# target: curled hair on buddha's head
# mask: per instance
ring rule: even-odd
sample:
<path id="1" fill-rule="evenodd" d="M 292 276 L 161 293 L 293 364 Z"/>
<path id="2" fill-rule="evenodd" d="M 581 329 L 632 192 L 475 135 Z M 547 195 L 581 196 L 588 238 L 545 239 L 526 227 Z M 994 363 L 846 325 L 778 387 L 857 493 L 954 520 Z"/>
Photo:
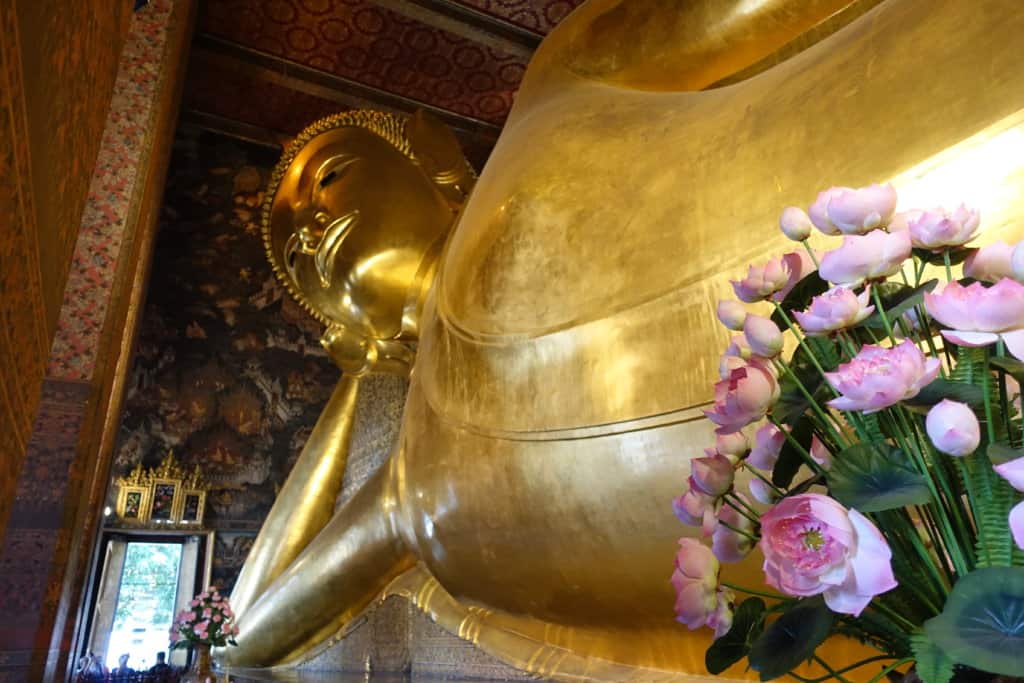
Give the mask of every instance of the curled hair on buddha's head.
<path id="1" fill-rule="evenodd" d="M 318 310 L 295 284 L 282 260 L 287 239 L 295 225 L 274 225 L 273 210 L 275 200 L 290 168 L 302 151 L 321 135 L 345 128 L 361 129 L 379 137 L 421 169 L 438 190 L 454 206 L 461 205 L 477 176 L 466 160 L 454 135 L 442 122 L 421 110 L 410 116 L 372 110 L 351 110 L 325 117 L 309 125 L 287 146 L 272 173 L 262 205 L 261 230 L 265 251 L 276 277 L 302 308 L 324 325 L 331 324 L 322 311 Z"/>

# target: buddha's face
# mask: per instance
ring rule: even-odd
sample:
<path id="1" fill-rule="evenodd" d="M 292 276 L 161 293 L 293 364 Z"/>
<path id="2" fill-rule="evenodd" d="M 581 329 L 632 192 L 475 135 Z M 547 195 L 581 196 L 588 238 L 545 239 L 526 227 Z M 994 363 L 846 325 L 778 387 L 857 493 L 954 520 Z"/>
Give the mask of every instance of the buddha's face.
<path id="1" fill-rule="evenodd" d="M 426 274 L 430 270 L 453 217 L 451 207 L 420 167 L 386 140 L 363 128 L 346 127 L 324 133 L 311 140 L 292 162 L 281 182 L 271 209 L 272 248 L 279 263 L 308 302 L 331 323 L 337 323 L 359 335 L 381 339 L 407 338 L 415 333 L 417 307 Z"/>

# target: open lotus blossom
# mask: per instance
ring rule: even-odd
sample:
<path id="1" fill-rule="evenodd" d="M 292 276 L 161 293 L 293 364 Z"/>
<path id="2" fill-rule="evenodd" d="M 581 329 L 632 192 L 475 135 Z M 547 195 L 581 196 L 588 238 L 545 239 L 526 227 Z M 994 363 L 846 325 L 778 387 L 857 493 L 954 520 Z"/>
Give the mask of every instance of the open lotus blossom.
<path id="1" fill-rule="evenodd" d="M 1011 260 L 1014 247 L 1004 242 L 1000 241 L 977 250 L 968 256 L 963 265 L 963 276 L 977 280 L 994 283 L 1004 278 L 1013 276 Z"/>
<path id="2" fill-rule="evenodd" d="M 718 514 L 718 522 L 712 534 L 712 552 L 721 563 L 731 563 L 738 562 L 748 555 L 755 545 L 754 536 L 754 522 L 732 507 L 725 505 Z M 749 502 L 740 494 L 736 494 L 744 503 Z"/>
<path id="3" fill-rule="evenodd" d="M 899 272 L 903 262 L 910 256 L 912 249 L 911 239 L 908 230 L 891 233 L 880 230 L 875 230 L 863 235 L 852 235 L 844 237 L 842 244 L 839 248 L 825 253 L 820 262 L 819 275 L 824 279 L 835 284 L 856 285 L 866 280 L 882 279 Z"/>
<path id="4" fill-rule="evenodd" d="M 695 539 L 681 538 L 675 560 L 675 568 L 671 577 L 671 582 L 676 592 L 675 612 L 677 620 L 692 629 L 697 629 L 706 625 L 716 630 L 716 637 L 724 634 L 731 625 L 731 593 L 719 589 L 718 580 L 720 565 L 711 550 Z M 727 620 L 729 626 L 724 625 Z"/>
<path id="5" fill-rule="evenodd" d="M 787 595 L 803 597 L 822 594 L 828 607 L 835 612 L 858 616 L 875 595 L 889 591 L 897 586 L 891 565 L 892 553 L 885 539 L 872 522 L 854 509 L 848 510 L 827 495 L 808 493 L 785 498 L 761 517 L 761 547 L 764 557 L 764 569 L 768 583 Z"/>
<path id="6" fill-rule="evenodd" d="M 874 184 L 867 187 L 856 189 L 845 187 L 833 187 L 820 193 L 808 211 L 809 216 L 814 225 L 827 234 L 861 234 L 888 224 L 895 211 L 898 196 L 891 184 L 882 185 Z"/>
<path id="7" fill-rule="evenodd" d="M 914 246 L 931 250 L 962 246 L 974 237 L 980 222 L 979 212 L 962 205 L 951 211 L 940 208 L 917 212 L 907 220 L 907 226 Z"/>
<path id="8" fill-rule="evenodd" d="M 774 301 L 782 301 L 791 289 L 804 277 L 814 270 L 814 264 L 807 253 L 791 252 L 778 259 L 771 260 L 759 266 L 749 266 L 747 277 L 738 281 L 730 281 L 737 296 L 742 302 L 753 303 L 770 298 Z"/>
<path id="9" fill-rule="evenodd" d="M 746 318 L 744 324 L 744 335 L 750 348 L 753 353 L 766 358 L 773 358 L 782 352 L 784 342 L 783 335 L 775 323 L 770 319 L 750 313 Z"/>
<path id="10" fill-rule="evenodd" d="M 808 336 L 818 336 L 827 334 L 856 325 L 873 313 L 875 307 L 869 304 L 870 288 L 866 287 L 858 296 L 850 287 L 837 286 L 820 295 L 813 298 L 808 308 L 804 311 L 792 311 L 797 321 Z"/>
<path id="11" fill-rule="evenodd" d="M 939 451 L 953 456 L 961 457 L 974 453 L 980 442 L 980 426 L 976 416 L 969 406 L 960 402 L 944 399 L 930 409 L 926 419 L 926 430 L 930 439 Z"/>
<path id="12" fill-rule="evenodd" d="M 835 372 L 825 373 L 826 380 L 842 395 L 827 403 L 835 409 L 872 413 L 917 395 L 921 389 L 935 379 L 940 369 L 940 361 L 935 358 L 926 358 L 911 340 L 906 340 L 891 349 L 867 344 L 850 362 L 840 365 Z"/>
<path id="13" fill-rule="evenodd" d="M 718 433 L 725 434 L 735 432 L 763 417 L 779 395 L 779 387 L 774 373 L 764 364 L 753 359 L 743 366 L 732 370 L 727 378 L 715 384 L 715 400 L 713 409 L 704 411 L 705 416 L 718 425 Z"/>
<path id="14" fill-rule="evenodd" d="M 993 467 L 994 470 L 1007 481 L 1018 491 L 1024 492 L 1024 456 Z M 1020 502 L 1010 510 L 1008 522 L 1015 543 L 1019 548 L 1024 549 L 1024 502 Z"/>
<path id="15" fill-rule="evenodd" d="M 958 345 L 972 347 L 986 346 L 1002 339 L 1010 353 L 1019 359 L 1024 359 L 1024 285 L 1005 277 L 988 289 L 978 282 L 965 287 L 954 281 L 949 283 L 938 293 L 925 293 L 925 306 L 928 313 L 940 323 L 950 329 L 943 329 L 942 334 L 946 339 Z"/>
<path id="16" fill-rule="evenodd" d="M 755 444 L 745 462 L 749 465 L 765 471 L 771 471 L 779 456 L 782 447 L 786 440 L 785 435 L 775 424 L 767 423 L 758 429 L 755 435 Z"/>
<path id="17" fill-rule="evenodd" d="M 808 215 L 800 208 L 791 206 L 784 209 L 780 217 L 779 225 L 782 232 L 791 240 L 801 242 L 809 238 L 813 225 Z"/>
<path id="18" fill-rule="evenodd" d="M 739 302 L 731 300 L 722 300 L 717 303 L 716 314 L 718 319 L 728 330 L 738 331 L 742 329 L 747 313 L 746 309 Z"/>

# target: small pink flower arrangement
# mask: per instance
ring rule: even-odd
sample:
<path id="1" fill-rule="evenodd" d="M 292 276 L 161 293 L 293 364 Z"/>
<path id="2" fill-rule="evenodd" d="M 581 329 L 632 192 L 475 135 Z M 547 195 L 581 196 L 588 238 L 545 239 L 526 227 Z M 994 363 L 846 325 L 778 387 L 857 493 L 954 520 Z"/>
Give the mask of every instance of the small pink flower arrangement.
<path id="1" fill-rule="evenodd" d="M 716 441 L 692 461 L 686 487 L 672 505 L 678 519 L 696 530 L 680 542 L 670 583 L 676 588 L 676 618 L 690 628 L 711 627 L 717 639 L 705 656 L 708 670 L 716 674 L 745 658 L 765 681 L 790 673 L 802 661 L 816 659 L 826 674 L 813 680 L 863 680 L 857 671 L 873 665 L 872 682 L 910 671 L 923 683 L 949 683 L 957 669 L 1013 676 L 1024 672 L 1024 425 L 1017 396 L 1024 371 L 1024 246 L 999 243 L 980 250 L 968 247 L 980 227 L 980 212 L 965 206 L 897 212 L 898 196 L 891 184 L 860 188 L 834 187 L 820 193 L 808 209 L 787 207 L 778 221 L 782 233 L 806 249 L 748 269 L 746 277 L 732 283 L 737 299 L 718 302 L 716 316 L 734 335 L 720 361 L 713 405 L 704 414 L 716 426 Z M 877 656 L 834 668 L 816 654 L 817 646 L 838 632 L 878 649 Z M 759 552 L 766 586 L 740 586 L 723 579 L 722 565 L 742 560 Z M 842 242 L 820 254 L 806 245 L 813 229 Z"/>
<path id="2" fill-rule="evenodd" d="M 170 629 L 171 648 L 179 648 L 197 644 L 218 647 L 229 645 L 236 645 L 235 638 L 238 634 L 238 628 L 234 621 L 235 616 L 227 599 L 220 594 L 216 588 L 211 586 L 189 602 L 189 608 L 180 612 L 176 617 Z"/>

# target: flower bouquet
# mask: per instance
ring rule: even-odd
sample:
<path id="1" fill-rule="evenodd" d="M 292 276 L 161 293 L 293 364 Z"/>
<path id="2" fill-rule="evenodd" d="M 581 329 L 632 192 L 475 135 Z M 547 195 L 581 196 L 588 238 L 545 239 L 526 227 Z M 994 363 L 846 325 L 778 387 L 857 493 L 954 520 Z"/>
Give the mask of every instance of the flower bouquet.
<path id="1" fill-rule="evenodd" d="M 211 647 L 223 647 L 227 645 L 237 645 L 234 637 L 238 635 L 238 628 L 228 601 L 214 587 L 210 587 L 190 601 L 189 608 L 179 613 L 170 629 L 171 648 L 195 647 L 196 656 L 191 669 L 182 680 L 182 683 L 210 683 L 217 679 L 211 668 Z"/>
<path id="2" fill-rule="evenodd" d="M 227 599 L 220 595 L 216 588 L 211 587 L 194 597 L 189 604 L 189 609 L 184 610 L 178 614 L 170 630 L 171 649 L 200 645 L 219 647 L 237 644 L 234 639 L 238 632 L 238 628 L 234 621 L 234 614 Z"/>
<path id="3" fill-rule="evenodd" d="M 788 674 L 808 682 L 793 670 L 813 659 L 826 674 L 813 681 L 874 681 L 899 677 L 931 683 L 1024 675 L 1024 456 L 1019 390 L 1024 368 L 1024 245 L 997 244 L 979 250 L 965 247 L 979 229 L 979 212 L 965 207 L 896 213 L 897 195 L 892 185 L 831 189 L 821 192 L 808 210 L 788 207 L 779 220 L 784 234 L 805 248 L 749 270 L 746 277 L 732 284 L 738 300 L 719 302 L 718 319 L 736 333 L 721 360 L 714 404 L 705 414 L 717 426 L 714 446 L 692 461 L 688 488 L 673 504 L 680 521 L 699 528 L 705 541 L 683 537 L 672 574 L 678 620 L 691 628 L 711 627 L 717 637 L 706 653 L 706 667 L 715 674 L 744 659 L 766 681 Z M 756 547 L 762 552 L 765 588 L 733 585 L 720 579 L 720 563 L 739 561 Z M 826 639 L 836 634 L 855 638 L 877 653 L 837 669 L 815 652 Z M 843 239 L 837 248 L 818 254 L 806 242 L 813 228 Z"/>

